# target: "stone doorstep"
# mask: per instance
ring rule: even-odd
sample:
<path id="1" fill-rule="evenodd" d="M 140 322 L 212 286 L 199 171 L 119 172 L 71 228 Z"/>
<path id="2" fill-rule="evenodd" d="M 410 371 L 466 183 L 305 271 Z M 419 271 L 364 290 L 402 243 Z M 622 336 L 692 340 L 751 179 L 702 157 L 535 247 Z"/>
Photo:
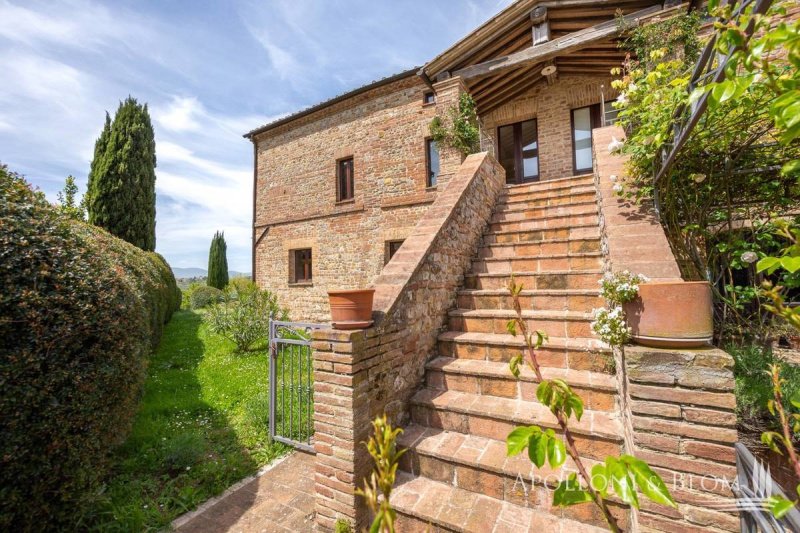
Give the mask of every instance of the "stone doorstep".
<path id="1" fill-rule="evenodd" d="M 440 356 L 433 359 L 426 364 L 426 370 L 440 371 L 446 374 L 466 375 L 493 378 L 500 380 L 520 381 L 532 383 L 539 382 L 531 369 L 525 365 L 520 366 L 520 378 L 516 378 L 511 374 L 507 363 L 479 360 L 462 359 Z M 575 387 L 613 393 L 617 393 L 616 376 L 595 372 L 560 368 L 544 367 L 540 369 L 545 379 L 560 379 Z"/>
<path id="2" fill-rule="evenodd" d="M 551 206 L 535 207 L 521 207 L 499 211 L 495 211 L 490 220 L 493 223 L 521 221 L 530 219 L 543 220 L 569 216 L 598 214 L 597 203 L 589 200 L 581 202 Z M 544 211 L 544 213 L 536 213 L 540 211 Z"/>
<path id="3" fill-rule="evenodd" d="M 583 177 L 569 178 L 558 180 L 550 180 L 526 184 L 514 185 L 506 185 L 500 192 L 501 196 L 513 196 L 536 193 L 542 195 L 564 190 L 582 187 L 594 187 L 594 180 L 593 176 L 581 176 Z"/>
<path id="4" fill-rule="evenodd" d="M 581 227 L 599 227 L 599 216 L 596 212 L 591 214 L 567 215 L 556 216 L 551 218 L 541 218 L 520 220 L 516 221 L 494 222 L 490 222 L 488 233 L 511 231 L 534 231 Z"/>
<path id="5" fill-rule="evenodd" d="M 558 423 L 548 408 L 538 402 L 534 402 L 496 397 L 488 397 L 474 394 L 451 391 L 441 391 L 422 389 L 412 397 L 411 404 L 440 412 L 456 413 L 488 419 L 489 423 L 496 422 L 501 425 L 514 424 L 524 425 L 533 422 L 547 428 L 558 428 Z M 622 426 L 617 414 L 586 409 L 581 420 L 573 422 L 570 427 L 576 435 L 595 437 L 614 442 L 622 442 Z"/>
<path id="6" fill-rule="evenodd" d="M 591 321 L 593 318 L 591 313 L 575 311 L 561 310 L 522 310 L 522 316 L 524 320 L 553 320 L 576 321 Z M 478 319 L 505 319 L 510 320 L 516 317 L 515 312 L 510 310 L 495 309 L 475 310 L 453 309 L 447 313 L 452 317 L 460 317 Z"/>
<path id="7" fill-rule="evenodd" d="M 602 275 L 601 270 L 552 270 L 544 272 L 515 273 L 515 280 L 530 290 L 537 290 L 546 289 L 551 290 L 574 289 L 586 289 L 598 287 L 598 281 Z M 495 290 L 507 287 L 511 273 L 479 273 L 469 272 L 464 275 L 466 288 L 481 290 Z"/>
<path id="8" fill-rule="evenodd" d="M 495 208 L 496 211 L 500 211 L 519 208 L 526 209 L 531 209 L 556 206 L 569 205 L 578 202 L 597 202 L 597 192 L 594 186 L 586 185 L 553 192 L 544 195 L 540 193 L 530 193 L 511 196 L 501 194 L 498 199 Z"/>
<path id="9" fill-rule="evenodd" d="M 489 243 L 483 244 L 478 248 L 476 258 L 494 257 L 492 254 L 496 252 L 500 254 L 505 253 L 510 253 L 511 255 L 499 255 L 496 257 L 513 257 L 516 249 L 520 247 L 538 247 L 539 249 L 549 247 L 555 247 L 562 248 L 572 251 L 574 245 L 579 250 L 586 249 L 585 246 L 589 244 L 592 248 L 589 251 L 599 250 L 601 244 L 599 230 L 596 236 L 556 238 L 544 240 L 527 242 L 511 242 Z"/>
<path id="10" fill-rule="evenodd" d="M 411 518 L 419 521 L 411 528 L 422 527 L 411 531 L 428 531 L 428 524 L 440 531 L 456 532 L 485 533 L 508 531 L 539 533 L 599 533 L 605 530 L 572 520 L 554 517 L 553 515 L 451 486 L 421 477 L 416 477 L 400 472 L 398 476 L 398 482 L 392 497 L 392 501 L 401 518 Z"/>
<path id="11" fill-rule="evenodd" d="M 525 183 L 521 184 L 504 184 L 504 190 L 512 190 L 526 188 L 542 187 L 550 185 L 562 184 L 582 180 L 591 180 L 593 183 L 594 177 L 593 173 L 586 173 L 575 175 L 558 178 Z"/>
<path id="12" fill-rule="evenodd" d="M 549 259 L 572 258 L 603 257 L 601 251 L 591 251 L 589 252 L 548 253 L 532 255 L 517 255 L 510 257 L 487 257 L 476 259 L 473 261 L 490 263 L 495 262 L 520 261 L 527 260 Z"/>
<path id="13" fill-rule="evenodd" d="M 561 226 L 553 226 L 545 228 L 535 229 L 490 229 L 484 233 L 484 238 L 487 236 L 508 235 L 513 234 L 517 235 L 522 233 L 525 238 L 531 234 L 542 234 L 542 238 L 536 239 L 528 239 L 524 238 L 517 242 L 539 242 L 555 238 L 565 238 L 563 237 L 544 237 L 546 232 L 554 232 L 558 230 L 568 230 L 569 235 L 564 237 L 573 238 L 579 237 L 571 235 L 572 230 L 590 230 L 582 233 L 579 238 L 585 238 L 589 235 L 599 235 L 599 224 L 593 223 L 582 223 L 580 224 L 569 224 Z"/>

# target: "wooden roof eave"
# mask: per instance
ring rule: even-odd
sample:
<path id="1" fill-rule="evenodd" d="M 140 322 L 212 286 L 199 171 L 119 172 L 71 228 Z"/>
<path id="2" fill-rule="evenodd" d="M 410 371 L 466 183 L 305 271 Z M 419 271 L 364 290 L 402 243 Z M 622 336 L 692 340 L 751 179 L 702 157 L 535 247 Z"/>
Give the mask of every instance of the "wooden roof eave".
<path id="1" fill-rule="evenodd" d="M 481 48 L 493 42 L 529 16 L 530 11 L 535 7 L 560 8 L 583 7 L 594 8 L 611 7 L 622 7 L 627 4 L 641 2 L 641 0 L 521 0 L 514 3 L 486 22 L 478 28 L 424 65 L 419 71 L 431 79 L 458 64 Z"/>

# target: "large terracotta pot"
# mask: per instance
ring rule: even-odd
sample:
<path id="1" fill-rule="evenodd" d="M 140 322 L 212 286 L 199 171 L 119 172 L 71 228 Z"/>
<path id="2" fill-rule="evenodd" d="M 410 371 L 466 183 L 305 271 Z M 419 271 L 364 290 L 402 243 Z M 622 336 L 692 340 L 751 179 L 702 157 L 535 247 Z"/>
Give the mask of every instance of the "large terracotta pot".
<path id="1" fill-rule="evenodd" d="M 698 347 L 710 344 L 713 337 L 713 315 L 711 286 L 706 282 L 693 282 L 677 281 L 675 282 L 648 282 L 639 285 L 639 294 L 638 299 L 623 305 L 628 325 L 632 331 L 632 339 L 638 344 L 653 347 L 678 348 Z"/>
<path id="2" fill-rule="evenodd" d="M 372 323 L 372 309 L 374 289 L 359 289 L 354 290 L 328 291 L 329 301 L 331 312 L 332 324 L 335 329 L 358 329 L 369 327 Z"/>

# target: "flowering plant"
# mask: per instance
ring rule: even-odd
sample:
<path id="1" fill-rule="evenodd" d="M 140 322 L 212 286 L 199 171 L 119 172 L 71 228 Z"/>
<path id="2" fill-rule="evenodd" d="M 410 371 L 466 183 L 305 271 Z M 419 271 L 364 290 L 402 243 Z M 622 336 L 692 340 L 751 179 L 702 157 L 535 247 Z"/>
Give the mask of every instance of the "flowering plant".
<path id="1" fill-rule="evenodd" d="M 632 301 L 637 296 L 639 284 L 650 280 L 641 274 L 633 274 L 625 269 L 625 271 L 612 274 L 608 273 L 598 282 L 601 285 L 600 294 L 610 305 L 618 305 Z"/>
<path id="2" fill-rule="evenodd" d="M 613 346 L 619 346 L 623 345 L 630 339 L 631 331 L 627 326 L 625 320 L 625 316 L 622 307 L 617 305 L 611 308 L 601 308 L 593 310 L 594 320 L 591 324 L 592 331 L 605 342 Z"/>

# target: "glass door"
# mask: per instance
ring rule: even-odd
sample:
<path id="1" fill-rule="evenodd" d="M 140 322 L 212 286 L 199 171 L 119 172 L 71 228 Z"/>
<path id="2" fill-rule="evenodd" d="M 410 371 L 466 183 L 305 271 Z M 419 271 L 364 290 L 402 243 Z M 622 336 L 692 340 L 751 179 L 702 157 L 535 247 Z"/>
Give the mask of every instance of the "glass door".
<path id="1" fill-rule="evenodd" d="M 539 161 L 538 146 L 537 123 L 535 119 L 531 119 L 513 124 L 498 127 L 498 159 L 505 170 L 507 183 L 525 183 L 539 180 Z"/>

